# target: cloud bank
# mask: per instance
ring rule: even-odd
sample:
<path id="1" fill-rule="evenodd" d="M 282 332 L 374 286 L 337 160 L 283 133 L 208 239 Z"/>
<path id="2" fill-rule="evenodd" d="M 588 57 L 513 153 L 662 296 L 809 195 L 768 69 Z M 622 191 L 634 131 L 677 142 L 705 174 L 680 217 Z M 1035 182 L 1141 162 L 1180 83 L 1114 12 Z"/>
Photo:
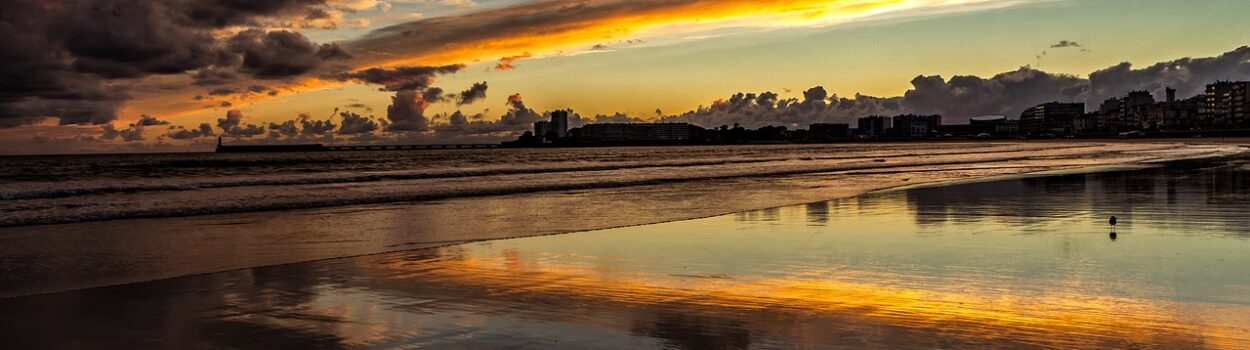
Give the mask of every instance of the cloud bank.
<path id="1" fill-rule="evenodd" d="M 220 85 L 244 77 L 258 79 L 283 79 L 307 73 L 329 62 L 347 59 L 349 55 L 336 44 L 313 44 L 301 34 L 286 29 L 297 29 L 313 24 L 310 18 L 343 10 L 339 1 L 323 0 L 230 1 L 226 0 L 90 0 L 58 2 L 20 0 L 0 2 L 0 56 L 0 128 L 28 125 L 53 116 L 63 125 L 106 124 L 117 119 L 117 111 L 131 96 L 128 91 L 142 87 L 148 77 L 189 74 L 201 85 Z"/>
<path id="2" fill-rule="evenodd" d="M 684 113 L 662 117 L 662 121 L 694 123 L 707 127 L 737 124 L 752 127 L 767 125 L 805 125 L 817 122 L 850 122 L 861 116 L 910 113 L 942 115 L 951 122 L 964 122 L 970 117 L 984 115 L 1017 115 L 1028 107 L 1051 101 L 1068 101 L 1085 102 L 1090 109 L 1109 98 L 1121 96 L 1132 90 L 1147 90 L 1160 97 L 1168 87 L 1177 89 L 1179 96 L 1188 97 L 1203 94 L 1206 85 L 1218 80 L 1250 80 L 1250 47 L 1241 47 L 1215 57 L 1178 59 L 1137 68 L 1126 62 L 1092 72 L 1086 77 L 1050 73 L 1027 67 L 985 78 L 967 75 L 954 76 L 948 79 L 938 76 L 916 76 L 911 82 L 912 87 L 901 96 L 881 97 L 857 95 L 852 98 L 843 98 L 829 94 L 820 86 L 805 91 L 802 98 L 778 99 L 776 92 L 739 93 Z"/>

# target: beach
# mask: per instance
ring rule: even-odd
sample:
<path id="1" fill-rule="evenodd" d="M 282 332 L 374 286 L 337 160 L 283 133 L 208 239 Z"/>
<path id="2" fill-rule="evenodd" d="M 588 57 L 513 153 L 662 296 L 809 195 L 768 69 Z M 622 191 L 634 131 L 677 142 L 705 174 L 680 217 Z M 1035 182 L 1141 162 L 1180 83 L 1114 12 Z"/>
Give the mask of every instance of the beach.
<path id="1" fill-rule="evenodd" d="M 691 219 L 847 197 L 882 189 L 1044 171 L 1139 164 L 1179 158 L 1216 156 L 1240 152 L 1239 146 L 1164 143 L 906 143 L 879 145 L 850 145 L 709 147 L 486 151 L 257 155 L 188 154 L 79 157 L 34 161 L 6 159 L 11 165 L 0 190 L 3 198 L 0 234 L 0 297 L 36 294 L 145 281 L 221 271 L 440 246 L 482 240 L 554 234 Z"/>
<path id="2" fill-rule="evenodd" d="M 0 300 L 0 325 L 12 331 L 5 348 L 492 348 L 622 348 L 719 349 L 758 348 L 1187 348 L 1238 349 L 1250 343 L 1250 280 L 1240 270 L 1250 262 L 1245 184 L 1250 183 L 1250 163 L 1239 157 L 1207 157 L 1201 159 L 1152 163 L 1096 163 L 1116 167 L 1037 167 L 1049 173 L 1025 175 L 1013 169 L 988 178 L 967 175 L 968 169 L 905 175 L 930 182 L 859 195 L 650 224 L 550 235 L 590 224 L 531 221 L 540 229 L 518 238 L 472 242 L 425 242 L 430 248 L 240 269 L 176 278 Z M 486 219 L 421 227 L 467 226 L 462 232 L 495 230 Z M 770 190 L 794 186 L 811 191 L 812 177 L 768 182 Z M 673 190 L 660 184 L 666 190 L 617 190 L 621 200 Z M 410 208 L 369 209 L 417 221 Z M 481 208 L 448 200 L 439 212 Z M 576 193 L 564 193 L 558 203 L 589 203 Z M 239 257 L 277 245 L 254 249 L 236 241 Z M 1121 218 L 1114 237 L 1105 219 L 1112 214 Z M 235 227 L 258 224 L 240 220 Z"/>
<path id="3" fill-rule="evenodd" d="M 57 158 L 7 158 L 0 195 L 0 253 L 0 298 L 137 282 L 229 270 L 432 247 L 482 240 L 554 234 L 674 221 L 848 197 L 880 189 L 1044 171 L 1138 164 L 1179 158 L 1215 156 L 1240 152 L 1239 146 L 1163 143 L 996 143 L 985 142 L 711 147 L 315 153 L 240 155 L 192 154 L 88 156 Z"/>

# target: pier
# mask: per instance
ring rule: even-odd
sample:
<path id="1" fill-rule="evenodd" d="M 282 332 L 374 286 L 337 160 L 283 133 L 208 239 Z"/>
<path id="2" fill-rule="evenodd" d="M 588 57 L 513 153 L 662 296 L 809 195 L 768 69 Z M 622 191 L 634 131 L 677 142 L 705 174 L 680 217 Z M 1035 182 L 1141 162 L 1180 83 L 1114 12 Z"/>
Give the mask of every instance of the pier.
<path id="1" fill-rule="evenodd" d="M 421 144 L 417 145 L 352 145 L 330 146 L 322 146 L 328 151 L 346 151 L 369 150 L 418 150 L 441 149 L 488 149 L 500 147 L 500 144 Z"/>
<path id="2" fill-rule="evenodd" d="M 337 151 L 378 151 L 401 150 L 423 150 L 446 149 L 489 149 L 498 148 L 502 144 L 424 144 L 402 145 L 336 145 L 308 144 L 266 145 L 225 145 L 219 136 L 216 153 L 256 153 L 279 152 L 314 152 Z"/>

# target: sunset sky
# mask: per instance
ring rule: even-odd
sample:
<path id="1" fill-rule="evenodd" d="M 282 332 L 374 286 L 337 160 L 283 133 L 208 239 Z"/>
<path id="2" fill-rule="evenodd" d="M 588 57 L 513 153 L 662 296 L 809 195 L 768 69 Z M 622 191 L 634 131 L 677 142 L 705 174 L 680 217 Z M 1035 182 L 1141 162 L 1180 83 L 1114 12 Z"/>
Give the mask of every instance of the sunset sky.
<path id="1" fill-rule="evenodd" d="M 1135 89 L 1159 90 L 1172 85 L 1188 98 L 1213 79 L 1250 79 L 1250 20 L 1250 2 L 1238 0 L 856 0 L 832 1 L 686 0 L 284 0 L 259 3 L 228 0 L 20 0 L 0 4 L 0 154 L 205 150 L 219 135 L 236 142 L 416 143 L 497 141 L 512 138 L 549 110 L 572 109 L 581 117 L 574 124 L 593 121 L 686 121 L 709 127 L 735 122 L 803 127 L 815 121 L 847 121 L 866 114 L 939 113 L 952 122 L 983 114 L 1017 114 L 1022 107 L 1052 100 L 1097 101 Z"/>

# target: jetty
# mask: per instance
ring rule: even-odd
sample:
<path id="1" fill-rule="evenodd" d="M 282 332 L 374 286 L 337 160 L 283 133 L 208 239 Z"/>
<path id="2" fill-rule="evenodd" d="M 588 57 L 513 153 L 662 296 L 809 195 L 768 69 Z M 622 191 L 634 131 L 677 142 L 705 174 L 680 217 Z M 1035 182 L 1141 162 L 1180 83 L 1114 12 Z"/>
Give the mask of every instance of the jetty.
<path id="1" fill-rule="evenodd" d="M 412 150 L 455 149 L 491 149 L 500 147 L 500 144 L 421 144 L 399 145 L 339 145 L 305 144 L 265 145 L 225 145 L 219 136 L 216 153 L 263 153 L 286 152 L 317 152 L 340 151 L 379 151 Z"/>

